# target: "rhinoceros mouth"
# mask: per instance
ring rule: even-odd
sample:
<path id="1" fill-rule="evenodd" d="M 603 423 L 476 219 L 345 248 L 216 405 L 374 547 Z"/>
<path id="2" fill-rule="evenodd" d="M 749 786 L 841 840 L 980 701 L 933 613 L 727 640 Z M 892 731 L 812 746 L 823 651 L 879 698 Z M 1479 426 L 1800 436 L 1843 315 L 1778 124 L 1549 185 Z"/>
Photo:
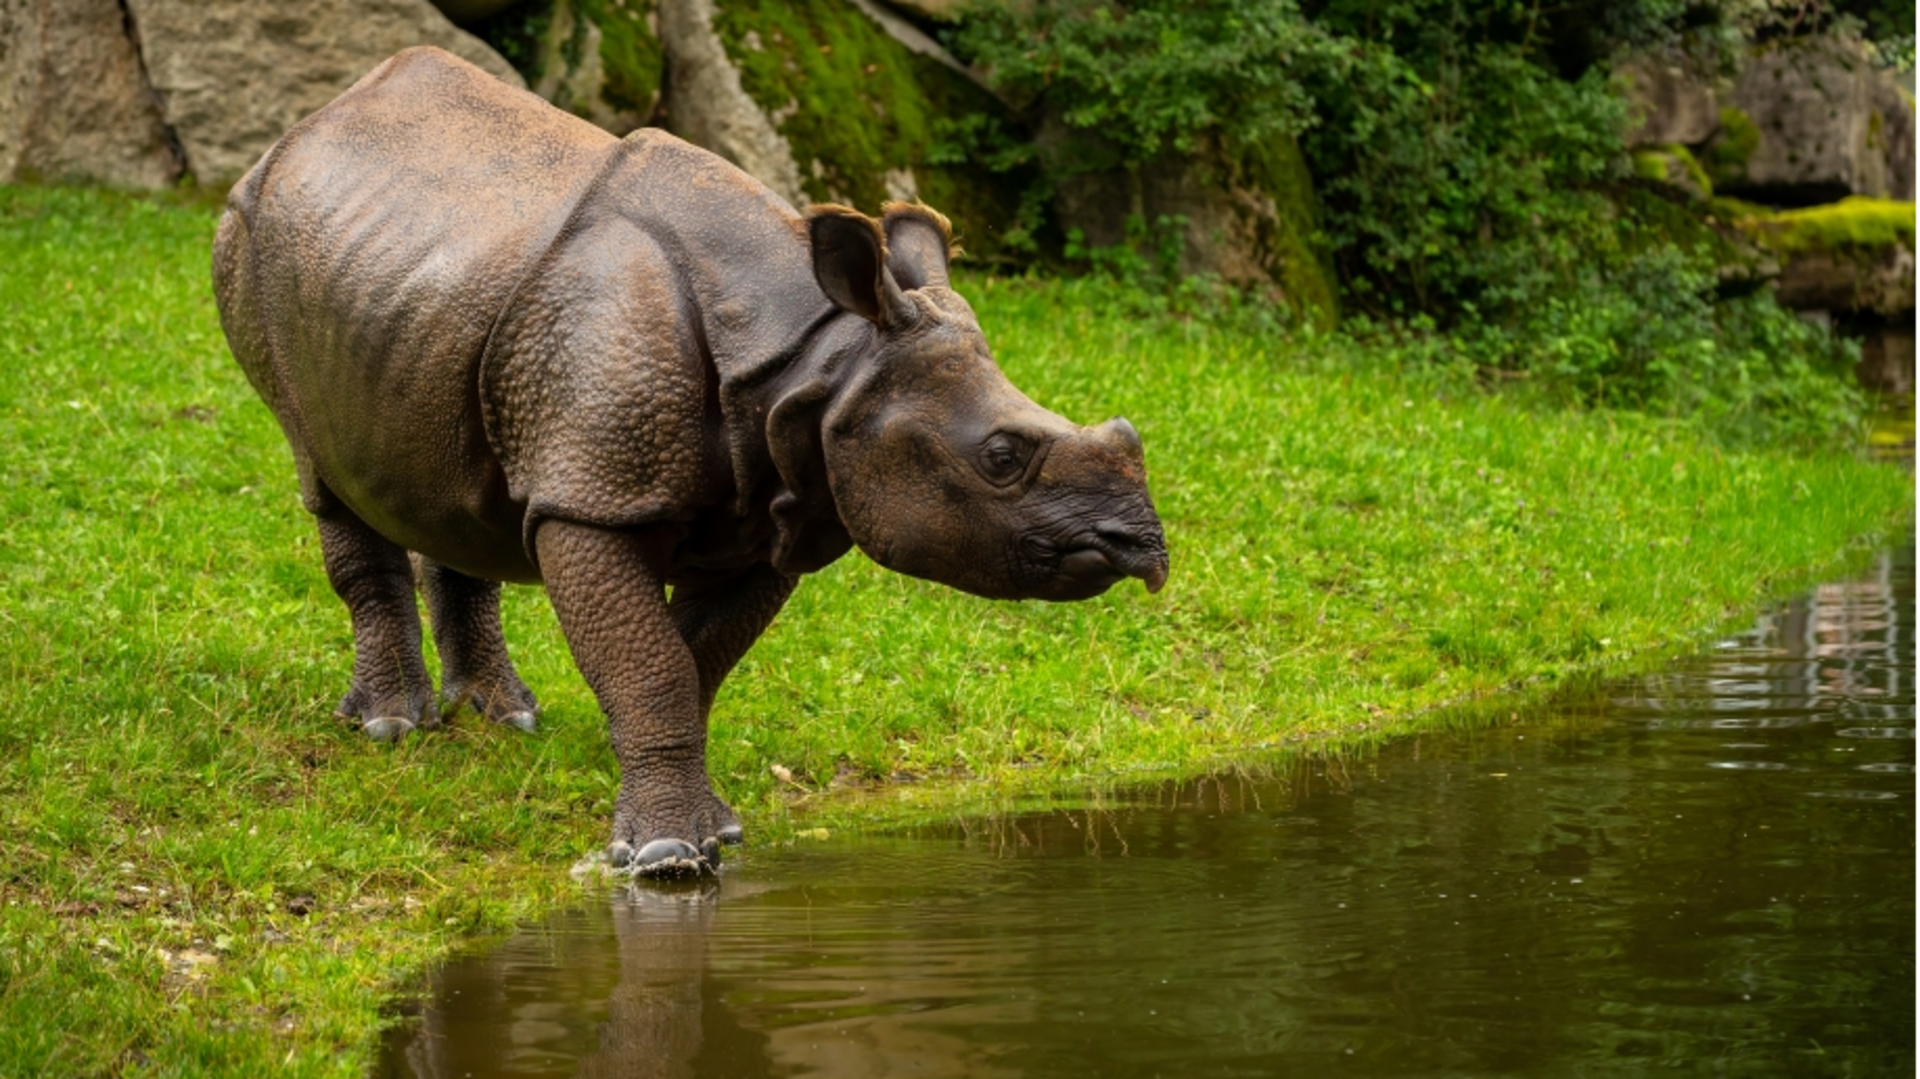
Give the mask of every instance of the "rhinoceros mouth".
<path id="1" fill-rule="evenodd" d="M 1076 537 L 1074 542 L 1056 547 L 1038 539 L 1030 539 L 1027 546 L 1031 553 L 1046 553 L 1051 570 L 1036 592 L 1036 597 L 1051 600 L 1076 600 L 1096 597 L 1130 576 L 1140 578 L 1150 593 L 1159 591 L 1168 576 L 1168 560 L 1163 546 L 1126 539 L 1117 542 L 1106 534 Z"/>

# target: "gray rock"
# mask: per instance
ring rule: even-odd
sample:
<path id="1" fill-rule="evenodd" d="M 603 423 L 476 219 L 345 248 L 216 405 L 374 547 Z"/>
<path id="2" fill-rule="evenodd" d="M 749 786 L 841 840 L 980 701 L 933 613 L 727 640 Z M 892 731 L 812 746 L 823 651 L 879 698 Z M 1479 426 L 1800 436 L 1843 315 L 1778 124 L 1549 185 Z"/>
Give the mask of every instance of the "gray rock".
<path id="1" fill-rule="evenodd" d="M 1059 174 L 1053 207 L 1062 230 L 1080 229 L 1090 247 L 1108 247 L 1129 241 L 1126 224 L 1131 216 L 1154 226 L 1164 218 L 1179 221 L 1177 272 L 1213 275 L 1230 284 L 1264 292 L 1304 314 L 1311 308 L 1322 321 L 1337 315 L 1337 296 L 1331 272 L 1312 247 L 1314 201 L 1310 177 L 1290 142 L 1232 154 L 1211 143 L 1191 157 L 1171 155 L 1129 171 L 1110 147 L 1086 132 L 1067 132 L 1057 120 L 1044 121 L 1038 140 L 1043 152 L 1062 159 L 1102 165 L 1084 172 Z M 1147 239 L 1150 247 L 1160 242 L 1155 234 Z"/>
<path id="2" fill-rule="evenodd" d="M 1866 327 L 1861 343 L 1861 360 L 1854 373 L 1864 387 L 1883 393 L 1908 394 L 1914 393 L 1915 377 L 1915 328 L 1910 313 L 1904 321 Z"/>
<path id="3" fill-rule="evenodd" d="M 1916 282 L 1914 253 L 1899 243 L 1871 247 L 1797 252 L 1786 261 L 1776 285 L 1778 302 L 1791 309 L 1837 311 L 1886 317 L 1912 316 Z"/>
<path id="4" fill-rule="evenodd" d="M 1721 134 L 1722 145 L 1735 146 L 1741 133 L 1731 128 L 1750 126 L 1750 150 L 1742 146 L 1736 155 L 1708 151 L 1718 162 L 1715 187 L 1723 193 L 1775 203 L 1802 205 L 1833 201 L 1852 194 L 1913 200 L 1914 106 L 1892 75 L 1873 66 L 1858 43 L 1837 36 L 1796 40 L 1771 47 L 1752 58 L 1730 94 L 1731 104 L 1739 113 Z"/>
<path id="5" fill-rule="evenodd" d="M 36 180 L 99 183 L 126 188 L 159 188 L 178 178 L 182 163 L 162 120 L 159 104 L 147 84 L 123 11 L 117 0 L 0 0 L 0 181 Z"/>
<path id="6" fill-rule="evenodd" d="M 1636 57 L 1615 66 L 1615 84 L 1629 102 L 1630 129 L 1626 139 L 1631 149 L 1671 145 L 1694 146 L 1706 142 L 1719 127 L 1719 105 L 1714 89 L 1681 66 L 1659 57 Z"/>
<path id="7" fill-rule="evenodd" d="M 490 47 L 454 25 L 427 0 L 319 0 L 293 5 L 256 0 L 126 0 L 135 20 L 149 80 L 163 103 L 163 116 L 184 148 L 186 165 L 202 184 L 219 187 L 236 179 L 294 123 L 333 99 L 375 66 L 403 48 L 432 44 L 456 54 L 513 86 L 525 86 L 520 76 Z"/>
<path id="8" fill-rule="evenodd" d="M 713 0 L 660 0 L 657 10 L 660 36 L 667 58 L 667 124 L 674 133 L 725 158 L 766 185 L 797 208 L 809 203 L 791 147 L 771 120 L 742 87 L 740 75 L 713 27 Z"/>
<path id="9" fill-rule="evenodd" d="M 962 64 L 936 41 L 904 18 L 873 0 L 851 0 L 852 6 L 871 19 L 889 36 L 912 52 L 932 59 L 990 92 L 992 88 L 981 74 Z"/>

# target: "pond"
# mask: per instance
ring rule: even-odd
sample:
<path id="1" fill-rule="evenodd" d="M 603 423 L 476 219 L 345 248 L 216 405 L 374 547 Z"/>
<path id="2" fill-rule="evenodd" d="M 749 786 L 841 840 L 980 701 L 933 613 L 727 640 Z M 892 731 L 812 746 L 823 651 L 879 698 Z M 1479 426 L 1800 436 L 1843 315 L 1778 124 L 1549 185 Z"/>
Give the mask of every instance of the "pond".
<path id="1" fill-rule="evenodd" d="M 1911 543 L 1852 581 L 1823 585 L 1699 657 L 1502 725 L 1413 737 L 1370 752 L 1147 787 L 1099 801 L 897 835 L 749 850 L 708 887 L 637 889 L 562 916 L 438 972 L 421 1013 L 391 1032 L 376 1076 L 1157 1076 L 1624 1074 L 1659 1067 L 1732 1076 L 1914 1074 L 1914 575 Z"/>

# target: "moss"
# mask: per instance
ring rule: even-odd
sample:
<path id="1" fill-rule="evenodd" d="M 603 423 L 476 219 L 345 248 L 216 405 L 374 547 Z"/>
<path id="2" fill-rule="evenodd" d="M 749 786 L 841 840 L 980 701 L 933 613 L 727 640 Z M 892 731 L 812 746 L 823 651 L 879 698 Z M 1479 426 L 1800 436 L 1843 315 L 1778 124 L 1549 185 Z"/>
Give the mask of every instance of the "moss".
<path id="1" fill-rule="evenodd" d="M 1636 151 L 1632 156 L 1633 171 L 1639 178 L 1676 187 L 1698 198 L 1711 198 L 1713 194 L 1713 182 L 1705 169 L 1685 145 L 1669 144 L 1660 147 Z"/>
<path id="2" fill-rule="evenodd" d="M 1014 174 L 997 175 L 975 165 L 934 162 L 939 122 L 944 117 L 1005 113 L 1004 107 L 982 88 L 934 60 L 911 52 L 842 0 L 743 0 L 718 7 L 713 22 L 749 96 L 770 116 L 792 150 L 808 196 L 876 211 L 883 202 L 906 194 L 909 175 L 914 194 L 952 218 L 963 244 L 975 255 L 993 259 L 1003 255 L 1002 230 L 1019 216 L 1022 184 Z"/>
<path id="3" fill-rule="evenodd" d="M 1723 184 L 1743 174 L 1747 164 L 1759 147 L 1761 136 L 1759 128 L 1743 110 L 1728 105 L 1719 112 L 1720 129 L 1706 147 L 1704 166 L 1714 182 Z"/>
<path id="4" fill-rule="evenodd" d="M 1749 217 L 1740 224 L 1763 245 L 1782 253 L 1877 248 L 1898 244 L 1910 250 L 1914 249 L 1916 203 L 1863 197 L 1849 197 L 1837 203 Z"/>
<path id="5" fill-rule="evenodd" d="M 1244 179 L 1272 198 L 1278 212 L 1271 234 L 1261 237 L 1286 300 L 1297 314 L 1326 330 L 1336 324 L 1339 317 L 1337 278 L 1321 242 L 1315 218 L 1316 202 L 1312 178 L 1297 142 L 1291 138 L 1277 138 L 1239 152 Z"/>
<path id="6" fill-rule="evenodd" d="M 1736 201 L 1716 198 L 1703 209 L 1699 203 L 1683 203 L 1649 189 L 1627 187 L 1614 194 L 1615 206 L 1636 225 L 1625 234 L 1628 248 L 1639 253 L 1670 245 L 1699 260 L 1698 265 L 1715 273 L 1722 295 L 1737 295 L 1750 291 L 1779 270 L 1774 260 L 1733 225 L 1736 215 L 1721 212 L 1715 207 Z"/>
<path id="7" fill-rule="evenodd" d="M 637 115 L 643 119 L 651 117 L 659 101 L 664 74 L 664 51 L 652 25 L 652 4 L 647 0 L 576 0 L 583 21 L 591 21 L 600 30 L 599 54 L 604 74 L 602 98 L 615 109 Z"/>
<path id="8" fill-rule="evenodd" d="M 1773 212 L 1770 207 L 1733 197 L 1716 195 L 1709 200 L 1708 209 L 1710 214 L 1722 221 L 1736 223 L 1747 218 L 1769 215 Z"/>

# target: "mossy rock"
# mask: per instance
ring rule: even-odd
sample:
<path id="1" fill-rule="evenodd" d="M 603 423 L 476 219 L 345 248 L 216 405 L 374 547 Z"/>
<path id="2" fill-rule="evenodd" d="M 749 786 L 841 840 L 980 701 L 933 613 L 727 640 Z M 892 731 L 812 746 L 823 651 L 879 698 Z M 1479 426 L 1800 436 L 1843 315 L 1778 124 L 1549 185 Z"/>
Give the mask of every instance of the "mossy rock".
<path id="1" fill-rule="evenodd" d="M 1168 154 L 1129 169 L 1118 146 L 1094 130 L 1070 128 L 1057 117 L 1049 117 L 1036 140 L 1055 188 L 1052 208 L 1061 231 L 1094 250 L 1126 244 L 1149 263 L 1158 263 L 1163 242 L 1177 238 L 1179 274 L 1212 276 L 1228 284 L 1267 296 L 1320 327 L 1332 327 L 1339 319 L 1337 278 L 1319 241 L 1313 180 L 1295 139 L 1280 137 L 1253 144 L 1226 144 L 1211 136 L 1199 138 L 1192 154 Z M 1170 238 L 1167 228 L 1178 222 L 1177 232 Z"/>
<path id="2" fill-rule="evenodd" d="M 1914 308 L 1915 203 L 1863 197 L 1849 197 L 1836 203 L 1787 211 L 1750 213 L 1738 219 L 1739 228 L 1785 263 L 1778 284 L 1778 297 L 1784 305 L 1798 309 L 1863 313 L 1886 318 L 1909 317 Z"/>
<path id="3" fill-rule="evenodd" d="M 470 27 L 520 72 L 531 89 L 556 105 L 619 136 L 657 120 L 665 62 L 651 0 L 527 0 Z"/>
<path id="4" fill-rule="evenodd" d="M 1316 221 L 1316 199 L 1312 177 L 1296 140 L 1278 137 L 1240 152 L 1243 177 L 1253 188 L 1273 202 L 1275 213 L 1270 224 L 1262 225 L 1260 241 L 1269 269 L 1295 312 L 1324 327 L 1331 327 L 1339 318 L 1338 279 L 1320 239 Z"/>
<path id="5" fill-rule="evenodd" d="M 1883 248 L 1898 245 L 1912 252 L 1915 242 L 1916 203 L 1855 196 L 1831 204 L 1744 217 L 1740 224 L 1762 244 L 1784 254 L 1851 249 Z"/>
<path id="6" fill-rule="evenodd" d="M 981 86 L 933 58 L 908 49 L 847 0 L 740 0 L 716 6 L 712 25 L 740 74 L 741 86 L 770 119 L 791 148 L 807 196 L 817 201 L 843 203 L 874 213 L 887 201 L 918 199 L 948 215 L 969 254 L 986 261 L 1018 261 L 1026 255 L 1011 232 L 1021 219 L 1020 196 L 1032 178 L 1017 171 L 997 173 L 976 165 L 945 163 L 954 154 L 942 152 L 943 118 L 1004 114 L 1006 108 Z"/>
<path id="7" fill-rule="evenodd" d="M 1713 195 L 1713 186 L 1709 175 L 1685 145 L 1671 144 L 1635 151 L 1632 156 L 1632 163 L 1636 175 L 1642 179 L 1671 187 L 1694 199 L 1710 199 Z"/>

